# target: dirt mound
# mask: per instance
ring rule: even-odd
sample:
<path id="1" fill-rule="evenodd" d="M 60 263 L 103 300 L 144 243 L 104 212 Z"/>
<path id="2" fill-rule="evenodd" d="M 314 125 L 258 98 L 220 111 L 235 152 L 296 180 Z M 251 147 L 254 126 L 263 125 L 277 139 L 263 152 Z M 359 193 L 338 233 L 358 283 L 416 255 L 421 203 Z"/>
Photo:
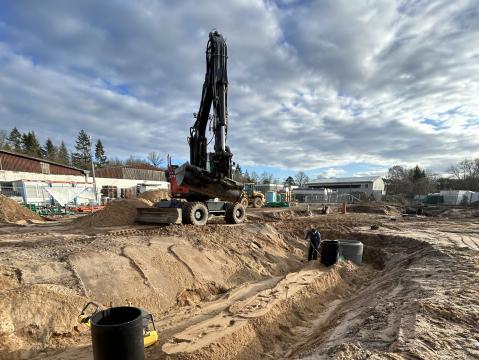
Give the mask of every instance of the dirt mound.
<path id="1" fill-rule="evenodd" d="M 154 203 L 164 199 L 170 199 L 169 193 L 167 190 L 163 189 L 158 189 L 154 190 L 150 190 L 142 193 L 139 197 L 140 199 L 144 199 L 149 201 L 152 203 Z"/>
<path id="2" fill-rule="evenodd" d="M 401 209 L 396 206 L 388 205 L 383 203 L 377 202 L 371 202 L 369 203 L 361 203 L 348 205 L 348 211 L 356 213 L 365 213 L 378 214 L 392 216 L 401 216 Z"/>
<path id="3" fill-rule="evenodd" d="M 30 220 L 42 221 L 42 218 L 40 216 L 29 209 L 22 207 L 19 203 L 0 194 L 0 222 L 14 223 L 20 221 L 32 221 Z"/>
<path id="4" fill-rule="evenodd" d="M 91 216 L 88 215 L 78 219 L 74 223 L 82 227 L 87 227 L 91 226 L 96 227 L 119 226 L 126 225 L 134 225 L 137 214 L 137 208 L 144 207 L 149 207 L 153 204 L 145 199 L 122 199 L 110 202 L 103 210 L 99 211 Z"/>

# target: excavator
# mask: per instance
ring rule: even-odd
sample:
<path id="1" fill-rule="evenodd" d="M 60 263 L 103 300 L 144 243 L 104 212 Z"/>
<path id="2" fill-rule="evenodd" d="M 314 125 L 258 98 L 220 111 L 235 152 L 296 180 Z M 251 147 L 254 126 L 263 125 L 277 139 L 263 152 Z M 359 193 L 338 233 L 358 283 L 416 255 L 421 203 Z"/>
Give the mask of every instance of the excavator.
<path id="1" fill-rule="evenodd" d="M 190 161 L 178 167 L 173 166 L 168 158 L 168 169 L 167 173 L 171 187 L 172 199 L 157 202 L 154 208 L 144 208 L 138 209 L 137 221 L 143 223 L 182 223 L 198 225 L 205 225 L 211 216 L 224 216 L 226 223 L 237 224 L 243 222 L 246 216 L 244 202 L 243 184 L 232 180 L 233 155 L 226 143 L 228 132 L 227 92 L 228 88 L 227 63 L 227 46 L 224 38 L 217 30 L 210 31 L 206 51 L 206 72 L 199 109 L 194 115 L 195 121 L 191 127 L 188 142 L 190 150 Z M 208 152 L 208 144 L 214 140 L 213 152 Z M 207 127 L 212 134 L 211 140 L 207 138 Z"/>

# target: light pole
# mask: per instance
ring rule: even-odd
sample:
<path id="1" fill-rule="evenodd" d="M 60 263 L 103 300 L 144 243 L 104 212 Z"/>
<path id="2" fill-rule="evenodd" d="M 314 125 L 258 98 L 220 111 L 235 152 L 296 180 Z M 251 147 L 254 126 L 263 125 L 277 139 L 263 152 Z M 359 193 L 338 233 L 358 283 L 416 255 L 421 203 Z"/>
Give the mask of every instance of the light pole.
<path id="1" fill-rule="evenodd" d="M 92 146 L 92 140 L 90 135 L 89 134 L 90 150 L 91 166 L 92 170 L 93 186 L 94 193 L 95 199 L 96 204 L 98 204 L 98 199 L 96 183 L 95 170 L 93 159 Z"/>

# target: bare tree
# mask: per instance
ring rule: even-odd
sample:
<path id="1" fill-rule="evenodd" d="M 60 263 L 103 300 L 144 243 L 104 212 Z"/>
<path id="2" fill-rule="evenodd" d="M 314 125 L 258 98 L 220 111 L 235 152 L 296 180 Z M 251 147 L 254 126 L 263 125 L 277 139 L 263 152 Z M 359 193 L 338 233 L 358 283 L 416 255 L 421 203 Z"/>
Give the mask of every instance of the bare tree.
<path id="1" fill-rule="evenodd" d="M 295 183 L 300 187 L 302 187 L 310 180 L 308 175 L 303 171 L 299 171 L 294 177 Z"/>
<path id="2" fill-rule="evenodd" d="M 471 160 L 466 159 L 453 166 L 448 169 L 448 172 L 453 175 L 455 185 L 453 186 L 459 189 L 466 190 L 471 190 L 475 191 L 479 190 L 479 158 L 475 158 L 477 159 Z"/>
<path id="3" fill-rule="evenodd" d="M 254 171 L 253 171 L 250 176 L 251 180 L 256 184 L 258 184 L 260 180 L 260 178 L 258 174 Z"/>
<path id="4" fill-rule="evenodd" d="M 261 175 L 261 183 L 264 184 L 269 184 L 273 183 L 273 174 L 265 171 Z"/>
<path id="5" fill-rule="evenodd" d="M 152 151 L 148 153 L 147 158 L 148 160 L 153 166 L 158 167 L 164 162 L 164 158 L 161 156 L 159 152 L 156 151 Z"/>

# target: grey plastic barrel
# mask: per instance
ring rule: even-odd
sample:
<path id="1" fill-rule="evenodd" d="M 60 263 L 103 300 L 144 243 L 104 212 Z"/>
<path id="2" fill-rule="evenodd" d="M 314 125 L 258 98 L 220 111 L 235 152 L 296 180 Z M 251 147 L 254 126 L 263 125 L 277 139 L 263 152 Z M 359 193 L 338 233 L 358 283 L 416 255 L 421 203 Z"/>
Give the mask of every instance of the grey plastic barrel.
<path id="1" fill-rule="evenodd" d="M 134 307 L 114 307 L 99 312 L 91 318 L 91 331 L 94 360 L 144 360 L 143 320 L 142 311 Z"/>
<path id="2" fill-rule="evenodd" d="M 357 240 L 341 239 L 339 241 L 339 255 L 344 257 L 347 260 L 349 260 L 358 265 L 362 264 L 363 247 L 363 243 Z"/>

